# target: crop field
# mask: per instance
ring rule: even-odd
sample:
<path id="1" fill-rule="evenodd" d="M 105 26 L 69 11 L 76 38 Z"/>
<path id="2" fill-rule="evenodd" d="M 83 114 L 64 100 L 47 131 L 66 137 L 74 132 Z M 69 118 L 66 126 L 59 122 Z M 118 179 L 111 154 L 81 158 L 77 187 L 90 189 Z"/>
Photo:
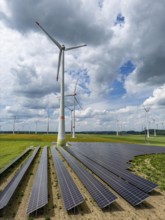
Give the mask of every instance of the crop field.
<path id="1" fill-rule="evenodd" d="M 165 213 L 165 154 L 157 154 L 137 156 L 131 163 L 130 171 L 139 175 L 159 185 L 159 188 L 152 192 L 147 201 L 135 208 L 130 205 L 123 199 L 119 197 L 117 201 L 108 208 L 101 210 L 97 205 L 81 182 L 65 160 L 61 157 L 67 169 L 85 198 L 85 203 L 72 212 L 65 212 L 64 205 L 60 193 L 57 178 L 49 148 L 52 144 L 52 142 L 56 142 L 57 135 L 52 134 L 0 134 L 0 169 L 9 163 L 18 156 L 25 150 L 31 146 L 41 146 L 41 148 L 48 145 L 48 181 L 49 189 L 48 194 L 49 200 L 48 205 L 45 206 L 42 211 L 35 215 L 29 217 L 26 215 L 27 203 L 29 199 L 34 179 L 41 155 L 42 150 L 40 150 L 26 175 L 23 179 L 6 210 L 0 216 L 0 220 L 7 219 L 25 220 L 26 219 L 35 219 L 42 220 L 57 219 L 61 220 L 66 219 L 86 219 L 84 220 L 91 219 L 114 219 L 118 220 L 123 219 L 153 219 L 164 219 Z M 66 137 L 68 143 L 75 142 L 102 142 L 138 144 L 150 146 L 158 146 L 165 147 L 165 137 L 163 136 L 151 137 L 146 140 L 144 135 L 139 135 L 115 136 L 111 135 L 77 134 L 75 139 L 71 138 L 68 133 Z M 30 152 L 17 163 L 9 169 L 8 173 L 1 178 L 0 182 L 0 191 L 2 191 L 17 171 L 31 154 Z M 115 194 L 111 188 L 110 190 Z"/>

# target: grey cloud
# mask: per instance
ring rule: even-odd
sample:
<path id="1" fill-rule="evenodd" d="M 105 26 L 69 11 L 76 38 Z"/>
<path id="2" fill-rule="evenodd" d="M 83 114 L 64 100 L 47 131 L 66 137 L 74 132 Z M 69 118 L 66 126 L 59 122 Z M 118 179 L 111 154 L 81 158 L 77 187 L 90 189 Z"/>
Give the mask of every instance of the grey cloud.
<path id="1" fill-rule="evenodd" d="M 28 1 L 16 0 L 14 1 L 8 1 L 8 6 L 11 13 L 11 17 L 7 21 L 12 28 L 15 28 L 24 33 L 33 30 L 40 31 L 38 27 L 34 24 L 36 20 L 42 24 L 47 30 L 50 33 L 58 39 L 61 39 L 65 44 L 65 42 L 69 44 L 70 42 L 75 43 L 81 43 L 81 42 L 93 44 L 100 44 L 103 40 L 108 39 L 109 35 L 102 25 L 99 25 L 97 21 L 98 19 L 95 14 L 95 8 L 94 11 L 88 10 L 87 6 L 84 6 L 81 1 L 75 1 L 71 3 L 70 1 L 55 1 L 47 0 L 49 1 L 44 0 L 38 1 Z"/>
<path id="2" fill-rule="evenodd" d="M 22 66 L 17 69 L 13 69 L 12 71 L 14 76 L 15 76 L 14 87 L 13 89 L 15 94 L 17 95 L 24 96 L 30 98 L 41 98 L 49 94 L 59 92 L 59 84 L 54 82 L 56 81 L 50 77 L 52 76 L 46 77 L 46 75 L 43 76 L 38 73 L 37 72 L 35 68 L 36 67 L 28 66 Z"/>
<path id="3" fill-rule="evenodd" d="M 165 2 L 162 0 L 155 1 L 152 5 L 149 0 L 145 2 L 141 0 L 142 1 L 137 1 L 133 3 L 128 16 L 129 21 L 131 25 L 130 34 L 132 36 L 131 43 L 132 41 L 132 46 L 130 50 L 133 56 L 136 55 L 135 62 L 137 61 L 137 64 L 141 63 L 139 66 L 137 65 L 137 71 L 138 73 L 136 79 L 137 83 L 145 82 L 149 85 L 161 85 L 165 80 L 165 45 L 164 39 L 165 33 L 165 16 L 164 18 Z"/>
<path id="4" fill-rule="evenodd" d="M 138 74 L 136 78 L 138 82 L 145 82 L 149 84 L 150 85 L 162 85 L 163 82 L 165 82 L 165 51 L 161 53 L 161 49 L 157 51 L 156 50 L 154 54 L 150 54 L 150 56 L 148 56 L 143 59 L 144 65 L 141 66 L 143 67 L 138 68 Z"/>

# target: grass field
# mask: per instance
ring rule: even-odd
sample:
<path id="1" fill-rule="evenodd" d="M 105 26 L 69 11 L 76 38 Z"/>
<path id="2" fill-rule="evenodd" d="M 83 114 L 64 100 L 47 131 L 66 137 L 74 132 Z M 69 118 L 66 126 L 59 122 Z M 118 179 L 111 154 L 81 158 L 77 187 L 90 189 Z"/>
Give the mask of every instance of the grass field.
<path id="1" fill-rule="evenodd" d="M 51 134 L 14 134 L 4 134 L 6 135 L 0 134 L 0 169 L 6 165 L 15 158 L 23 151 L 30 146 L 36 146 L 40 145 L 42 147 L 46 145 L 50 146 L 52 142 L 56 142 L 57 135 Z M 132 169 L 140 175 L 145 175 L 146 177 L 159 184 L 164 191 L 165 189 L 165 160 L 165 155 L 147 155 L 138 157 L 133 161 L 133 165 Z M 111 142 L 141 144 L 146 145 L 165 146 L 165 136 L 155 137 L 151 137 L 145 141 L 145 137 L 141 135 L 115 136 L 111 135 L 77 134 L 74 139 L 67 135 L 66 138 L 68 142 Z"/>

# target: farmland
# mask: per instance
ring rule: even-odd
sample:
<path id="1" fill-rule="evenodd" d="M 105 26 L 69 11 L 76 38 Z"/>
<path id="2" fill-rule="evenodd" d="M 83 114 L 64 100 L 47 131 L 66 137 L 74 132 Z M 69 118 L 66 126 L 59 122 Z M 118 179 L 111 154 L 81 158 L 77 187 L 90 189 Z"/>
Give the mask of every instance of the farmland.
<path id="1" fill-rule="evenodd" d="M 48 171 L 49 173 L 49 191 L 49 204 L 44 209 L 44 214 L 40 214 L 37 219 L 55 219 L 108 219 L 112 217 L 115 219 L 120 219 L 125 218 L 129 215 L 131 219 L 154 219 L 155 216 L 158 219 L 163 219 L 164 211 L 163 205 L 165 205 L 165 184 L 164 186 L 165 178 L 164 174 L 165 172 L 165 168 L 164 164 L 165 158 L 165 154 L 137 156 L 132 162 L 131 170 L 139 175 L 144 177 L 156 183 L 160 186 L 147 201 L 145 204 L 137 208 L 132 207 L 121 198 L 108 209 L 103 211 L 98 208 L 96 204 L 91 198 L 89 194 L 77 177 L 65 161 L 64 163 L 74 179 L 79 189 L 81 189 L 86 200 L 85 204 L 78 208 L 77 214 L 70 212 L 72 213 L 67 214 L 64 209 L 62 200 L 60 196 L 59 189 L 57 185 L 57 179 L 56 174 L 54 171 L 53 164 L 51 159 L 50 151 L 48 155 L 49 161 Z M 56 142 L 56 135 L 26 134 L 9 134 L 7 135 L 0 135 L 0 168 L 2 168 L 27 148 L 30 146 L 50 146 L 52 142 Z M 130 143 L 155 146 L 165 146 L 165 137 L 151 137 L 147 140 L 145 140 L 144 136 L 119 136 L 119 137 L 107 135 L 86 135 L 78 134 L 75 139 L 70 138 L 70 135 L 67 135 L 67 141 L 70 142 L 93 142 L 103 142 Z M 23 207 L 27 208 L 26 201 L 29 200 L 29 195 L 32 188 L 32 185 L 41 153 L 41 150 L 32 166 L 19 187 L 19 195 L 16 194 L 13 199 L 17 204 L 11 206 L 11 211 L 5 215 L 6 217 L 16 219 L 25 219 L 25 211 Z M 5 177 L 7 182 L 16 171 L 19 168 L 26 158 L 25 158 L 13 168 L 7 178 Z M 0 186 L 2 191 L 6 183 L 4 181 Z M 150 207 L 152 203 L 153 207 Z"/>

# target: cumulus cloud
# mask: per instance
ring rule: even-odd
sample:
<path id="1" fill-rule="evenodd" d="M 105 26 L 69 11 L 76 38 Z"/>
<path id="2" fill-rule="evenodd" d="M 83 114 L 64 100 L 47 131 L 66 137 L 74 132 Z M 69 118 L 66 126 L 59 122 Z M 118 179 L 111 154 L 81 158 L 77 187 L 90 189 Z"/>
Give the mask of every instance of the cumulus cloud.
<path id="1" fill-rule="evenodd" d="M 153 95 L 148 98 L 145 100 L 144 105 L 155 106 L 155 105 L 158 106 L 165 106 L 165 85 L 162 86 L 158 88 L 153 91 Z"/>
<path id="2" fill-rule="evenodd" d="M 0 4 L 0 32 L 1 36 L 0 47 L 1 47 L 0 56 L 1 82 L 0 80 L 2 102 L 0 107 L 1 111 L 9 112 L 14 115 L 16 111 L 21 112 L 23 108 L 28 115 L 28 111 L 42 111 L 45 115 L 45 109 L 48 104 L 49 98 L 49 105 L 56 112 L 58 108 L 58 102 L 55 97 L 55 94 L 59 95 L 60 88 L 59 83 L 55 81 L 57 68 L 58 54 L 58 49 L 44 34 L 35 23 L 36 20 L 42 24 L 48 32 L 58 40 L 62 44 L 66 44 L 66 46 L 73 46 L 82 43 L 87 43 L 88 46 L 77 50 L 69 51 L 65 54 L 65 94 L 72 94 L 79 74 L 80 78 L 77 90 L 78 96 L 80 101 L 84 107 L 82 111 L 76 113 L 80 121 L 84 120 L 80 127 L 85 130 L 92 121 L 92 117 L 97 123 L 97 129 L 103 125 L 108 129 L 111 128 L 108 121 L 115 120 L 117 112 L 121 115 L 128 114 L 131 121 L 132 108 L 127 107 L 123 110 L 123 106 L 141 105 L 142 103 L 149 104 L 164 105 L 164 95 L 163 97 L 165 78 L 164 72 L 165 66 L 165 54 L 164 39 L 165 31 L 164 27 L 165 23 L 164 14 L 165 4 L 163 0 L 156 1 L 151 4 L 149 0 L 144 1 L 140 0 L 123 0 L 117 1 L 113 0 L 95 1 L 80 0 L 72 2 L 64 1 L 41 0 L 36 2 L 32 1 L 24 2 L 20 0 L 10 1 L 6 1 L 2 0 Z M 114 80 L 118 80 L 122 78 L 121 84 L 126 92 L 118 100 L 111 96 L 112 91 L 116 91 L 112 88 Z M 131 61 L 136 67 L 133 71 L 123 77 L 121 76 L 120 67 L 128 61 Z M 121 25 L 117 24 L 117 16 L 120 15 L 124 21 Z M 72 106 L 73 100 L 68 99 L 65 104 Z M 14 112 L 5 110 L 6 105 L 11 110 L 12 108 Z M 18 110 L 14 105 L 16 99 L 18 104 Z M 120 109 L 115 113 L 109 109 Z"/>

